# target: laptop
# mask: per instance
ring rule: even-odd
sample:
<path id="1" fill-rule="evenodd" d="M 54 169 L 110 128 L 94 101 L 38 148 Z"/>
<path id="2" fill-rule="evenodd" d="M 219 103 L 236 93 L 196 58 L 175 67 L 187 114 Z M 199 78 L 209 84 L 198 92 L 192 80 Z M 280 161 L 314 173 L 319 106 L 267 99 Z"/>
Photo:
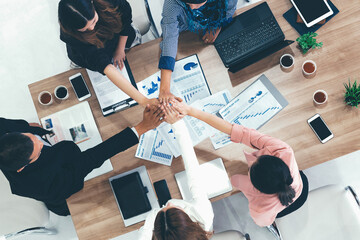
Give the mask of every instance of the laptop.
<path id="1" fill-rule="evenodd" d="M 285 36 L 266 2 L 265 2 L 235 17 L 232 22 L 221 31 L 214 43 L 216 49 L 225 66 L 228 68 L 230 72 L 235 72 L 242 69 L 287 46 L 295 41 L 285 40 Z"/>

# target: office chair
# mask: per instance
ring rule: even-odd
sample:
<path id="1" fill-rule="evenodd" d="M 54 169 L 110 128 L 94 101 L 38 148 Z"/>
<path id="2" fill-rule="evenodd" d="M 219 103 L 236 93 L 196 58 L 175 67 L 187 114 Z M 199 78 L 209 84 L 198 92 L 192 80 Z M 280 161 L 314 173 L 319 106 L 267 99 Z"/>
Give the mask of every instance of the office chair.
<path id="1" fill-rule="evenodd" d="M 163 8 L 164 0 L 146 0 L 148 4 L 148 7 L 150 15 L 150 20 L 153 26 L 156 31 L 156 38 L 157 38 L 161 37 L 162 33 L 161 23 L 162 17 L 162 12 Z"/>
<path id="2" fill-rule="evenodd" d="M 58 232 L 54 229 L 49 229 L 44 226 L 49 223 L 49 211 L 46 207 L 44 203 L 28 198 L 22 197 L 12 194 L 10 188 L 9 184 L 7 180 L 0 170 L 0 239 L 12 239 L 17 237 L 20 235 L 24 235 L 34 233 L 51 234 L 55 234 Z"/>
<path id="3" fill-rule="evenodd" d="M 349 186 L 345 188 L 338 185 L 328 185 L 311 191 L 310 190 L 307 201 L 303 206 L 294 212 L 281 218 L 276 219 L 274 224 L 268 227 L 268 228 L 277 240 L 296 240 L 313 239 L 320 240 L 339 239 L 356 240 L 360 239 L 360 204 L 357 196 L 353 189 Z"/>
<path id="4" fill-rule="evenodd" d="M 147 12 L 146 8 L 146 4 L 145 0 L 130 0 L 132 1 L 128 1 L 131 7 L 132 11 L 132 17 L 133 23 L 139 30 L 142 36 L 146 34 L 149 30 L 151 25 L 150 22 Z"/>

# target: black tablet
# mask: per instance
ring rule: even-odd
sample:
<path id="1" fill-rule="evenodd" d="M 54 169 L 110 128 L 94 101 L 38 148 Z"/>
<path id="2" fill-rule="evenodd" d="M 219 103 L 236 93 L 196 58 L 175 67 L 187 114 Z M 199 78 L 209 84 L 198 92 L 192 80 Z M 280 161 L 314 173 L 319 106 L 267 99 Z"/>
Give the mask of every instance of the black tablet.
<path id="1" fill-rule="evenodd" d="M 326 0 L 291 0 L 292 3 L 302 19 L 307 27 L 310 27 L 324 19 L 333 14 L 333 12 Z"/>

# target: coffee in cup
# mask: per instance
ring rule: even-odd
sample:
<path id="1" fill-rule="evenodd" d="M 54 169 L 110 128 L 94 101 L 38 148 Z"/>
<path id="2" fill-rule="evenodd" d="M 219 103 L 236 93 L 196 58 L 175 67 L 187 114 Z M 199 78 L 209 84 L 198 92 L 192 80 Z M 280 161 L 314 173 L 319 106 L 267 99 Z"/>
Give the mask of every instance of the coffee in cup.
<path id="1" fill-rule="evenodd" d="M 302 66 L 302 70 L 305 77 L 314 77 L 317 69 L 317 67 L 315 62 L 311 60 L 308 60 L 304 62 Z"/>
<path id="2" fill-rule="evenodd" d="M 328 96 L 326 92 L 323 90 L 318 90 L 314 92 L 313 97 L 313 101 L 315 106 L 321 106 L 325 104 L 326 104 L 327 100 L 328 100 Z"/>
<path id="3" fill-rule="evenodd" d="M 293 68 L 294 64 L 294 57 L 290 54 L 285 54 L 283 55 L 282 55 L 280 59 L 280 63 L 282 70 L 286 72 L 290 72 Z"/>
<path id="4" fill-rule="evenodd" d="M 48 105 L 52 104 L 53 100 L 51 93 L 47 91 L 43 91 L 39 94 L 38 99 L 39 103 L 43 105 Z"/>
<path id="5" fill-rule="evenodd" d="M 68 90 L 65 86 L 61 85 L 55 88 L 54 93 L 55 97 L 60 100 L 64 100 L 68 98 L 69 97 Z"/>

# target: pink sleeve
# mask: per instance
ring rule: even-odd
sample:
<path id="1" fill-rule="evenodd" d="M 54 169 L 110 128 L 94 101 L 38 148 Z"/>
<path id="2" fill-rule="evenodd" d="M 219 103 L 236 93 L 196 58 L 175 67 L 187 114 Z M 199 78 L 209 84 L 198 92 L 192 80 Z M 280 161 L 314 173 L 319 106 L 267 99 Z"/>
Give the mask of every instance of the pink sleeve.
<path id="1" fill-rule="evenodd" d="M 241 191 L 242 192 L 247 192 L 248 190 L 252 185 L 248 176 L 249 175 L 236 174 L 231 177 L 231 182 L 234 188 L 235 188 Z"/>
<path id="2" fill-rule="evenodd" d="M 263 134 L 256 130 L 235 124 L 234 124 L 232 128 L 231 135 L 231 141 L 238 143 L 242 143 L 248 146 L 259 150 L 264 148 L 268 148 L 272 150 L 269 151 L 275 151 L 276 149 L 289 148 L 289 146 L 284 142 L 280 140 L 270 136 Z"/>
<path id="3" fill-rule="evenodd" d="M 256 211 L 252 209 L 248 209 L 250 210 L 250 214 L 255 223 L 259 226 L 263 227 L 271 225 L 274 222 L 277 215 L 277 212 L 269 210 L 270 211 L 260 212 L 256 212 Z"/>

